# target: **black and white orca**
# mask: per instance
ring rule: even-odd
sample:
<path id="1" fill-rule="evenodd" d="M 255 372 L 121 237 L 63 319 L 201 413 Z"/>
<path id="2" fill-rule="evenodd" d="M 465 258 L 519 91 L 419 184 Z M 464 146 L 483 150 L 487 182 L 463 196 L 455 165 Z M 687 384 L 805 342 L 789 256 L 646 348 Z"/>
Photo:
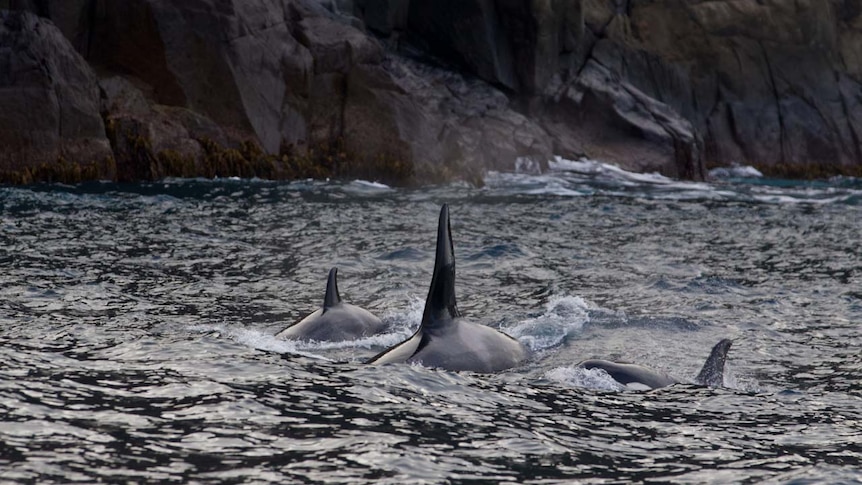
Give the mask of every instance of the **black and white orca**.
<path id="1" fill-rule="evenodd" d="M 369 364 L 402 363 L 417 363 L 425 366 L 455 371 L 469 371 L 489 373 L 514 367 L 526 359 L 527 351 L 516 339 L 487 326 L 472 322 L 462 317 L 457 308 L 455 292 L 455 259 L 449 219 L 448 205 L 443 205 L 440 212 L 438 228 L 435 266 L 420 328 L 410 338 L 384 351 L 370 360 Z"/>
<path id="2" fill-rule="evenodd" d="M 337 284 L 337 268 L 333 267 L 329 273 L 323 306 L 299 321 L 289 326 L 277 334 L 277 338 L 300 340 L 309 340 L 331 342 L 357 339 L 374 335 L 385 329 L 385 324 L 377 317 L 363 308 L 343 302 L 340 295 Z"/>
<path id="3" fill-rule="evenodd" d="M 586 369 L 602 369 L 614 380 L 630 389 L 639 390 L 655 389 L 682 382 L 673 377 L 646 367 L 634 364 L 622 363 L 603 360 L 585 360 L 577 365 Z M 695 380 L 698 384 L 710 387 L 723 387 L 724 370 L 727 354 L 732 344 L 731 339 L 723 339 L 714 346 L 707 360 Z"/>

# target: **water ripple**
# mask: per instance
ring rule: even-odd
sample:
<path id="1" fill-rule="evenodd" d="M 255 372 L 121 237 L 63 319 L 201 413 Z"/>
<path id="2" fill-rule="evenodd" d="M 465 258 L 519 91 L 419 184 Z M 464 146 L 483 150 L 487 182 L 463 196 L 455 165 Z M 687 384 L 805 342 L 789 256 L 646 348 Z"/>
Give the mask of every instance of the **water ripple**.
<path id="1" fill-rule="evenodd" d="M 559 165 L 546 174 L 490 174 L 484 189 L 458 184 L 422 189 L 395 189 L 372 184 L 314 181 L 279 183 L 254 180 L 173 180 L 141 185 L 93 184 L 0 189 L 0 416 L 0 469 L 9 482 L 176 482 L 263 483 L 322 482 L 427 483 L 481 481 L 525 483 L 562 482 L 854 482 L 862 456 L 859 320 L 862 262 L 858 179 L 808 183 L 745 178 L 695 184 L 630 174 L 584 161 Z M 534 352 L 526 365 L 495 375 L 447 372 L 415 366 L 364 366 L 365 359 L 410 335 L 419 326 L 430 279 L 437 211 L 441 202 L 450 202 L 458 272 L 458 308 L 473 320 L 510 332 Z M 340 266 L 342 296 L 382 316 L 388 331 L 356 342 L 288 342 L 273 338 L 281 328 L 319 307 L 329 267 Z M 681 385 L 649 392 L 626 392 L 603 375 L 574 368 L 582 358 L 597 357 L 634 361 L 691 382 L 715 341 L 733 337 L 724 390 Z"/>

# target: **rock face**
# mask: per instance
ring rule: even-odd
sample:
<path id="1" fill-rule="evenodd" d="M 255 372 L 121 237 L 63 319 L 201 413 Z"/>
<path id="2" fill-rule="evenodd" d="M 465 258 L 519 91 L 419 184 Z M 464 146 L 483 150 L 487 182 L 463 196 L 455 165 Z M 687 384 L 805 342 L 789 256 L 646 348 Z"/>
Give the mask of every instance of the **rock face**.
<path id="1" fill-rule="evenodd" d="M 797 2 L 770 0 L 687 1 L 677 0 L 547 0 L 389 1 L 355 0 L 352 12 L 369 19 L 368 26 L 378 34 L 405 39 L 453 65 L 506 90 L 513 99 L 530 99 L 527 114 L 553 138 L 555 152 L 568 156 L 587 155 L 602 158 L 636 170 L 657 170 L 672 176 L 702 178 L 705 164 L 751 164 L 764 167 L 789 166 L 829 167 L 860 172 L 862 161 L 859 132 L 862 67 L 862 6 L 858 1 L 805 0 Z"/>
<path id="2" fill-rule="evenodd" d="M 655 2 L 630 1 L 628 17 L 623 20 L 628 37 L 617 40 L 622 46 L 620 73 L 649 96 L 662 100 L 692 122 L 705 141 L 705 158 L 712 162 L 754 164 L 767 167 L 778 165 L 859 166 L 862 162 L 858 132 L 860 128 L 858 105 L 862 89 L 858 58 L 860 54 L 860 3 L 856 1 L 804 0 L 797 2 L 738 0 L 715 2 L 690 2 L 664 0 Z"/>
<path id="3" fill-rule="evenodd" d="M 20 173 L 24 181 L 33 176 L 26 170 L 35 169 L 44 164 L 54 164 L 65 160 L 80 162 L 95 172 L 110 172 L 110 148 L 105 137 L 105 129 L 99 111 L 99 92 L 96 78 L 84 59 L 75 51 L 56 27 L 31 15 L 19 15 L 0 11 L 0 123 L 0 171 Z"/>
<path id="4" fill-rule="evenodd" d="M 617 42 L 604 39 L 606 27 L 625 9 L 616 7 L 616 3 L 582 0 L 415 0 L 389 1 L 355 0 L 352 13 L 367 19 L 369 28 L 390 40 L 413 45 L 458 69 L 470 72 L 506 93 L 511 105 L 519 106 L 526 119 L 555 154 L 573 158 L 592 156 L 634 170 L 658 171 L 670 176 L 700 179 L 704 176 L 701 138 L 691 121 L 657 98 L 641 90 L 618 69 L 620 49 Z M 586 20 L 603 15 L 607 16 L 595 25 Z"/>
<path id="5" fill-rule="evenodd" d="M 357 19 L 334 13 L 315 1 L 260 0 L 256 1 L 204 0 L 193 4 L 154 0 L 103 1 L 83 0 L 76 2 L 18 2 L 18 7 L 67 25 L 66 36 L 99 72 L 105 126 L 100 139 L 111 141 L 119 180 L 132 180 L 193 173 L 209 174 L 207 146 L 234 150 L 235 165 L 269 163 L 279 165 L 262 176 L 291 175 L 281 168 L 284 156 L 324 165 L 321 176 L 344 174 L 361 175 L 394 182 L 419 183 L 457 177 L 477 179 L 486 168 L 510 168 L 520 155 L 546 159 L 553 153 L 543 129 L 509 107 L 508 97 L 484 83 L 472 81 L 454 73 L 414 62 L 385 50 L 379 41 L 356 27 Z M 25 14 L 32 23 L 48 24 Z"/>
<path id="6" fill-rule="evenodd" d="M 862 84 L 862 5 L 856 0 L 728 0 L 724 1 L 640 0 L 197 0 L 188 3 L 163 0 L 0 0 L 0 8 L 17 11 L 1 15 L 0 68 L 0 141 L 10 148 L 0 155 L 0 172 L 16 173 L 62 159 L 100 167 L 99 177 L 133 180 L 177 175 L 360 176 L 398 183 L 424 183 L 456 177 L 478 180 L 485 169 L 511 170 L 525 156 L 541 164 L 554 155 L 599 158 L 629 169 L 695 179 L 704 178 L 705 165 L 750 164 L 765 168 L 795 166 L 862 170 L 860 135 Z"/>

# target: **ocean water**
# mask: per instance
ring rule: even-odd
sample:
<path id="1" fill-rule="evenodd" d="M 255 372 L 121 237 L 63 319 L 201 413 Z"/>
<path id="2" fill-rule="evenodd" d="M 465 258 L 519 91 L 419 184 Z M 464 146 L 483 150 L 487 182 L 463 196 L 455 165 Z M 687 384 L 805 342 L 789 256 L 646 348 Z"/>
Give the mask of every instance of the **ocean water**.
<path id="1" fill-rule="evenodd" d="M 557 160 L 546 173 L 490 173 L 482 189 L 460 184 L 401 190 L 371 182 L 222 180 L 172 180 L 132 186 L 103 183 L 0 188 L 0 481 L 11 483 L 489 483 L 862 483 L 862 180 L 803 182 L 764 179 L 750 169 L 720 172 L 708 183 L 677 182 L 655 175 L 631 174 L 597 162 Z M 515 336 L 533 351 L 529 361 L 516 369 L 492 375 L 448 372 L 411 365 L 365 366 L 364 360 L 409 336 L 419 324 L 433 264 L 437 216 L 441 203 L 450 204 L 458 278 L 458 307 L 467 317 Z M 337 265 L 342 297 L 383 317 L 387 332 L 351 343 L 286 342 L 272 335 L 321 305 L 328 269 Z M 577 370 L 576 363 L 590 357 L 642 363 L 691 383 L 712 346 L 722 338 L 733 338 L 723 389 L 709 389 L 686 383 L 648 392 L 623 390 L 601 372 Z"/>

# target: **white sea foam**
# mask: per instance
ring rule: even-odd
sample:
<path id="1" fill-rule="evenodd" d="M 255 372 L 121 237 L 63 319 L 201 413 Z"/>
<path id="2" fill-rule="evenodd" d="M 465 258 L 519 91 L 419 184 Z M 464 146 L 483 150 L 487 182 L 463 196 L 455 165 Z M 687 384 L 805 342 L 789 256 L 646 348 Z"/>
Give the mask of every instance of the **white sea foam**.
<path id="1" fill-rule="evenodd" d="M 569 386 L 586 388 L 590 389 L 612 391 L 620 391 L 627 388 L 616 381 L 604 370 L 599 368 L 587 369 L 575 366 L 567 366 L 551 369 L 545 373 L 545 378 L 552 381 Z"/>
<path id="2" fill-rule="evenodd" d="M 554 174 L 537 174 L 496 172 L 492 171 L 487 173 L 485 179 L 486 187 L 490 190 L 514 191 L 519 194 L 530 195 L 546 195 L 564 197 L 579 197 L 593 194 L 595 190 L 579 186 L 572 187 L 572 183 Z"/>
<path id="3" fill-rule="evenodd" d="M 674 183 L 674 180 L 657 173 L 638 173 L 626 171 L 615 165 L 584 158 L 574 161 L 557 156 L 554 160 L 549 162 L 549 168 L 554 171 L 567 172 L 574 172 L 592 175 L 602 176 L 620 181 L 624 181 L 642 183 L 661 184 Z"/>
<path id="4" fill-rule="evenodd" d="M 582 298 L 575 296 L 554 297 L 547 303 L 545 312 L 541 315 L 520 322 L 504 331 L 521 342 L 533 352 L 541 351 L 556 347 L 562 344 L 568 336 L 581 330 L 590 319 L 587 311 L 591 306 Z"/>
<path id="5" fill-rule="evenodd" d="M 308 351 L 308 343 L 299 341 L 277 339 L 273 334 L 259 330 L 224 324 L 216 325 L 194 325 L 188 329 L 193 332 L 206 333 L 215 332 L 239 343 L 255 349 L 281 353 L 289 353 L 322 360 L 329 360 L 324 357 L 315 353 Z"/>
<path id="6" fill-rule="evenodd" d="M 216 332 L 243 345 L 260 350 L 282 353 L 288 353 L 317 359 L 330 360 L 319 353 L 327 351 L 351 348 L 370 349 L 390 347 L 407 339 L 419 326 L 424 308 L 424 300 L 411 296 L 406 311 L 391 312 L 384 315 L 381 319 L 387 324 L 388 332 L 359 339 L 331 342 L 308 341 L 302 340 L 288 340 L 276 338 L 274 333 L 260 330 L 225 324 L 215 325 L 197 325 L 190 327 L 190 331 L 202 333 Z"/>
<path id="7" fill-rule="evenodd" d="M 379 182 L 373 181 L 369 181 L 358 179 L 353 181 L 349 184 L 350 186 L 364 189 L 369 190 L 375 190 L 386 191 L 391 190 L 391 187 L 385 184 Z"/>
<path id="8" fill-rule="evenodd" d="M 355 196 L 377 196 L 383 194 L 387 194 L 394 191 L 390 186 L 379 182 L 357 179 L 339 187 L 343 191 Z"/>
<path id="9" fill-rule="evenodd" d="M 511 194 L 537 196 L 577 197 L 597 195 L 626 198 L 641 198 L 653 200 L 688 201 L 700 201 L 704 200 L 757 202 L 773 205 L 814 204 L 819 205 L 854 203 L 861 197 L 862 191 L 855 187 L 855 179 L 851 179 L 842 187 L 788 181 L 760 182 L 762 174 L 752 167 L 736 166 L 713 170 L 709 176 L 714 182 L 699 182 L 675 180 L 656 173 L 635 173 L 624 170 L 617 166 L 590 159 L 569 160 L 558 156 L 548 164 L 549 170 L 543 173 L 533 172 L 527 159 L 519 161 L 516 172 L 510 173 L 489 172 L 486 176 L 486 190 Z M 720 182 L 724 178 L 738 180 L 729 182 Z"/>
<path id="10" fill-rule="evenodd" d="M 710 170 L 708 174 L 710 178 L 724 179 L 727 178 L 762 178 L 763 174 L 755 168 L 750 166 L 733 165 L 729 167 L 721 167 Z"/>
<path id="11" fill-rule="evenodd" d="M 541 172 L 541 168 L 539 163 L 534 159 L 530 157 L 518 157 L 515 162 L 515 173 L 522 173 L 537 174 Z"/>

